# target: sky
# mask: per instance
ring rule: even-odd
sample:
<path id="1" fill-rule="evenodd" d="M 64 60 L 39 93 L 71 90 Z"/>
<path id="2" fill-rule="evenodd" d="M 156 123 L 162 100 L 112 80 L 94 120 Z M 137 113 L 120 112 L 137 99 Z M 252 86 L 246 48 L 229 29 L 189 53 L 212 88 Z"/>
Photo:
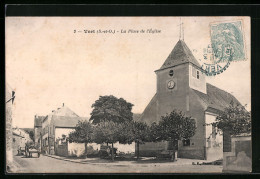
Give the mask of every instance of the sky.
<path id="1" fill-rule="evenodd" d="M 154 71 L 160 68 L 179 39 L 180 29 L 180 17 L 6 17 L 6 82 L 17 92 L 13 107 L 13 126 L 24 128 L 32 128 L 35 115 L 46 115 L 64 104 L 80 116 L 89 117 L 92 110 L 91 106 L 101 95 L 113 95 L 117 97 L 121 97 L 134 104 L 132 112 L 141 114 L 156 92 L 156 75 Z M 241 20 L 243 24 L 243 31 L 246 54 L 246 59 L 242 61 L 232 62 L 226 71 L 217 76 L 205 78 L 208 82 L 234 95 L 243 105 L 247 104 L 247 109 L 251 111 L 251 88 L 250 21 L 250 17 L 182 17 L 184 33 L 184 40 L 199 63 L 203 64 L 203 51 L 210 43 L 210 24 L 224 22 Z M 86 30 L 103 30 L 115 30 L 116 33 L 83 33 Z M 147 29 L 153 29 L 161 33 L 147 33 Z M 122 32 L 134 31 L 139 30 L 139 33 L 123 33 Z M 140 33 L 143 29 L 145 33 Z"/>

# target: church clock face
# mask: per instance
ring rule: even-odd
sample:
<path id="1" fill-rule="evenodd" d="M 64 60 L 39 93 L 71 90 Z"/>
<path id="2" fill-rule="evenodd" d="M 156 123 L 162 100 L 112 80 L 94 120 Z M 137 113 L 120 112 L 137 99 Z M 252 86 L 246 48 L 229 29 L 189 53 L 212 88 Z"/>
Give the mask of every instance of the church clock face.
<path id="1" fill-rule="evenodd" d="M 173 89 L 175 86 L 175 82 L 172 80 L 168 82 L 167 86 L 169 89 Z"/>

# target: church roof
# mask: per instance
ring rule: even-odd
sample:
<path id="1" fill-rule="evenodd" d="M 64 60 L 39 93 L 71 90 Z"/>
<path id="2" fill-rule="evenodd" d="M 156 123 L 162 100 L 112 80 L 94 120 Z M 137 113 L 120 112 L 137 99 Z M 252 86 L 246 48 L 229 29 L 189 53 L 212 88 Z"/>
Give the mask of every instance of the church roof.
<path id="1" fill-rule="evenodd" d="M 165 69 L 170 67 L 186 63 L 191 63 L 198 67 L 200 67 L 200 65 L 193 55 L 192 53 L 186 44 L 183 40 L 179 40 L 167 58 L 164 63 L 159 70 Z"/>
<path id="2" fill-rule="evenodd" d="M 207 110 L 214 109 L 220 111 L 222 111 L 230 105 L 231 101 L 235 104 L 241 105 L 241 103 L 231 94 L 212 85 L 208 83 L 206 84 L 207 88 L 207 94 L 205 94 L 196 90 L 193 89 L 195 92 L 206 105 L 207 106 Z"/>
<path id="3" fill-rule="evenodd" d="M 133 121 L 139 121 L 140 119 L 142 114 L 138 113 L 133 113 Z"/>

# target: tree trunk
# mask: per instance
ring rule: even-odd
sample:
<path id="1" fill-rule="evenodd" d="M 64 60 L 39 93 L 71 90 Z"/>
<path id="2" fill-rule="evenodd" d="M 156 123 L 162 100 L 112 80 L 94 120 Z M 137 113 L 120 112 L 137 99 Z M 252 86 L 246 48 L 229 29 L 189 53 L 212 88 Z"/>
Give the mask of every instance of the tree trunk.
<path id="1" fill-rule="evenodd" d="M 137 141 L 137 160 L 139 160 L 139 141 Z"/>
<path id="2" fill-rule="evenodd" d="M 172 143 L 173 147 L 173 151 L 171 156 L 171 160 L 174 161 L 175 151 L 175 141 L 173 139 Z"/>
<path id="3" fill-rule="evenodd" d="M 172 141 L 173 145 L 173 151 L 171 159 L 173 162 L 175 159 L 175 154 L 177 150 L 177 146 L 175 145 L 178 145 L 178 141 L 174 140 Z"/>
<path id="4" fill-rule="evenodd" d="M 85 143 L 85 157 L 87 157 L 87 143 Z"/>
<path id="5" fill-rule="evenodd" d="M 114 153 L 113 146 L 113 142 L 112 145 L 112 155 L 111 153 L 112 157 L 112 161 L 114 161 Z"/>

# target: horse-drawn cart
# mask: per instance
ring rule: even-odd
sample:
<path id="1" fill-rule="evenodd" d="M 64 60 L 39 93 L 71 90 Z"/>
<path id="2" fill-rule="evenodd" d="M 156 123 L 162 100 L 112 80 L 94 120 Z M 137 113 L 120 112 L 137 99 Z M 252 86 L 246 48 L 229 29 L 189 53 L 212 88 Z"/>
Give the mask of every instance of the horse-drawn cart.
<path id="1" fill-rule="evenodd" d="M 40 157 L 40 152 L 34 147 L 26 147 L 25 156 L 28 157 L 32 157 L 33 154 L 36 153 L 38 158 Z"/>

